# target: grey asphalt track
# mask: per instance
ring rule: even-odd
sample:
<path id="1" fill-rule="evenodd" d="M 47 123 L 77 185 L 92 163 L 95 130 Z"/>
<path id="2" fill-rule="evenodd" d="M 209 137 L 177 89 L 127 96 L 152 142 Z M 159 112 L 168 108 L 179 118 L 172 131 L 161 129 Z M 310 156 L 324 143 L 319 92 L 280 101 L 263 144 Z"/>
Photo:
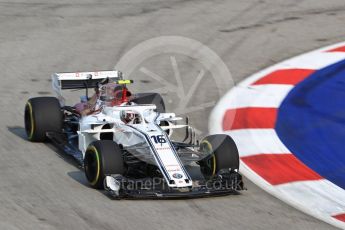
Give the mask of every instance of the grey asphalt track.
<path id="1" fill-rule="evenodd" d="M 343 0 L 261 0 L 257 1 L 247 0 L 185 1 L 179 0 L 123 0 L 119 1 L 105 0 L 0 0 L 0 134 L 0 229 L 199 229 L 333 229 L 333 227 L 298 211 L 268 194 L 246 179 L 248 190 L 237 196 L 189 200 L 159 201 L 136 201 L 130 200 L 112 201 L 101 192 L 88 188 L 83 174 L 69 158 L 61 154 L 50 145 L 28 143 L 23 128 L 23 109 L 27 99 L 34 96 L 51 95 L 50 76 L 53 72 L 59 72 L 112 69 L 119 58 L 135 45 L 147 39 L 164 35 L 184 36 L 198 40 L 214 50 L 228 66 L 236 82 L 265 67 L 290 57 L 313 49 L 344 40 L 345 5 Z M 169 67 L 163 65 L 154 69 L 169 78 Z M 197 96 L 207 91 L 215 97 L 210 87 L 199 89 Z M 200 129 L 206 129 L 206 119 L 199 119 Z M 145 88 L 145 81 L 139 81 L 139 88 Z M 189 71 L 187 63 L 183 71 Z"/>

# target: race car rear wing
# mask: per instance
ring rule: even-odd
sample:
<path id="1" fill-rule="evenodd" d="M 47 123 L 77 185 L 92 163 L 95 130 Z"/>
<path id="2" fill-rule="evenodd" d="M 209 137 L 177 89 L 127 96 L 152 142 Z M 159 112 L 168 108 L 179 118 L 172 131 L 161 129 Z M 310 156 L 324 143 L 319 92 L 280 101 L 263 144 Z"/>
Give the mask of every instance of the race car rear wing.
<path id="1" fill-rule="evenodd" d="M 61 90 L 68 89 L 80 89 L 88 87 L 88 88 L 92 88 L 96 87 L 97 83 L 103 80 L 104 79 L 108 78 L 115 81 L 117 80 L 121 80 L 122 78 L 122 73 L 118 71 L 101 71 L 99 72 L 88 72 L 66 73 L 56 73 L 52 75 L 53 88 L 55 89 L 55 87 Z"/>
<path id="2" fill-rule="evenodd" d="M 95 88 L 99 82 L 103 80 L 108 78 L 114 81 L 118 81 L 123 79 L 121 71 L 99 71 L 97 72 L 87 72 L 65 73 L 54 73 L 52 76 L 52 86 L 60 101 L 61 105 L 64 105 L 65 100 L 62 96 L 61 90 L 70 89 L 80 89 Z"/>

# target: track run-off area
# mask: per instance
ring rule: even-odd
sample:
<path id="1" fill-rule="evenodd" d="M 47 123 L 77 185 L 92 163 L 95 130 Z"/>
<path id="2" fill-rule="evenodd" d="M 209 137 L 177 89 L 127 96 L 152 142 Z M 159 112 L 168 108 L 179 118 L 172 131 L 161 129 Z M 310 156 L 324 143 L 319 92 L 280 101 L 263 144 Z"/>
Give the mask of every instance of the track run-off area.
<path id="1" fill-rule="evenodd" d="M 211 114 L 210 122 L 210 133 L 225 133 L 233 137 L 239 148 L 242 163 L 240 171 L 250 178 L 253 182 L 280 199 L 305 212 L 340 228 L 345 228 L 345 206 L 344 173 L 345 161 L 343 153 L 343 119 L 344 109 L 342 97 L 344 90 L 342 86 L 345 55 L 345 43 L 340 43 L 298 56 L 282 62 L 257 73 L 246 79 L 231 90 L 222 98 Z"/>

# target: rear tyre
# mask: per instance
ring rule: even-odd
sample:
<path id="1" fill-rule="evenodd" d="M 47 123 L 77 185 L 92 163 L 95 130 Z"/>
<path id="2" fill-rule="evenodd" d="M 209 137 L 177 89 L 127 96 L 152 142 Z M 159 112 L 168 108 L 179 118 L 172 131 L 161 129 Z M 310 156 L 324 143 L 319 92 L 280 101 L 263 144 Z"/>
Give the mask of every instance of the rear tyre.
<path id="1" fill-rule="evenodd" d="M 115 174 L 119 174 L 123 175 L 125 171 L 125 168 L 122 155 L 122 152 L 120 148 L 114 141 L 108 140 L 100 140 L 94 142 L 90 144 L 86 151 L 84 159 L 84 171 L 87 179 L 90 184 L 90 186 L 96 189 L 104 189 L 104 180 L 106 175 Z"/>
<path id="2" fill-rule="evenodd" d="M 29 99 L 25 106 L 24 119 L 26 133 L 29 140 L 35 142 L 42 142 L 46 140 L 46 132 L 61 132 L 63 124 L 63 116 L 58 99 L 54 97 L 38 97 Z"/>
<path id="3" fill-rule="evenodd" d="M 227 135 L 221 134 L 217 134 L 215 135 L 211 135 L 206 137 L 201 141 L 200 146 L 200 151 L 204 153 L 210 155 L 203 160 L 199 162 L 202 173 L 207 177 L 211 177 L 217 174 L 220 170 L 224 169 L 239 170 L 239 155 L 237 147 L 235 143 L 231 137 Z"/>
<path id="4" fill-rule="evenodd" d="M 141 93 L 136 95 L 136 98 L 135 98 L 130 101 L 139 104 L 155 104 L 157 108 L 156 111 L 160 113 L 165 113 L 165 104 L 163 99 L 161 95 L 157 93 Z"/>

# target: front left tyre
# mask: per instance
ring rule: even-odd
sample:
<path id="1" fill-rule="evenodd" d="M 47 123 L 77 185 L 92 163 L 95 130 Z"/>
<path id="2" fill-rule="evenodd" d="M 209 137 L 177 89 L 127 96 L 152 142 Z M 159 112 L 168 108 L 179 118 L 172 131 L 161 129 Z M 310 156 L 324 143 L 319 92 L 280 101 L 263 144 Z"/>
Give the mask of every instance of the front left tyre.
<path id="1" fill-rule="evenodd" d="M 122 154 L 122 151 L 118 144 L 113 141 L 109 140 L 99 140 L 90 144 L 87 149 L 85 153 L 84 162 L 84 171 L 87 179 L 91 187 L 98 189 L 103 189 L 105 176 L 114 174 L 118 174 L 123 175 L 125 172 L 125 167 Z"/>
<path id="2" fill-rule="evenodd" d="M 25 106 L 24 118 L 25 128 L 28 139 L 33 142 L 44 142 L 46 139 L 46 132 L 61 132 L 63 124 L 63 114 L 61 110 L 60 104 L 57 98 L 53 97 L 35 97 L 37 98 L 32 98 L 28 100 Z"/>
<path id="3" fill-rule="evenodd" d="M 224 169 L 238 170 L 240 162 L 239 161 L 239 155 L 237 147 L 235 142 L 230 136 L 222 134 L 217 134 L 215 135 L 211 135 L 206 137 L 201 141 L 200 146 L 200 151 L 209 157 L 207 157 L 199 162 L 200 168 L 202 172 L 206 178 L 211 178 L 217 174 Z"/>

